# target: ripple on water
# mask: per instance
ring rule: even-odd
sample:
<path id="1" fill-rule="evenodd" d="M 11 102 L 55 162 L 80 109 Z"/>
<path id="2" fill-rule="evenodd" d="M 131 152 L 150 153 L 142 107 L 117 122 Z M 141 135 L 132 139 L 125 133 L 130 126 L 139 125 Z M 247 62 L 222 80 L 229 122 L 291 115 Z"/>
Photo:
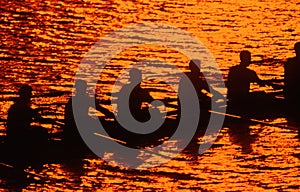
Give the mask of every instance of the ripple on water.
<path id="1" fill-rule="evenodd" d="M 283 79 L 283 64 L 286 58 L 293 56 L 292 48 L 295 41 L 299 41 L 300 29 L 296 27 L 300 18 L 299 11 L 299 3 L 273 0 L 267 1 L 188 1 L 120 1 L 101 1 L 89 0 L 79 1 L 63 0 L 47 1 L 37 0 L 11 1 L 5 0 L 0 6 L 0 35 L 2 39 L 0 51 L 1 107 L 0 117 L 4 120 L 21 83 L 29 83 L 33 85 L 35 96 L 33 100 L 35 107 L 44 107 L 47 117 L 63 119 L 64 104 L 71 94 L 76 68 L 89 49 L 103 36 L 117 29 L 138 22 L 157 22 L 176 26 L 190 32 L 206 45 L 215 57 L 226 78 L 229 67 L 239 62 L 238 54 L 241 49 L 249 49 L 253 54 L 253 60 L 257 61 L 252 67 L 262 79 Z M 57 164 L 46 164 L 38 168 L 29 167 L 30 178 L 0 179 L 0 188 L 15 190 L 23 188 L 30 190 L 84 190 L 105 189 L 113 191 L 122 190 L 143 190 L 156 191 L 166 190 L 173 191 L 177 190 L 222 191 L 230 190 L 243 191 L 279 190 L 294 191 L 299 189 L 300 149 L 296 131 L 267 126 L 253 125 L 245 131 L 233 131 L 228 128 L 222 130 L 216 143 L 208 152 L 200 156 L 184 154 L 161 166 L 147 170 L 130 170 L 112 166 L 99 159 L 71 160 Z M 106 100 L 119 73 L 125 68 L 137 61 L 151 58 L 164 60 L 176 65 L 183 70 L 187 69 L 188 58 L 177 52 L 160 47 L 134 47 L 124 51 L 114 58 L 99 77 L 99 85 L 97 89 L 97 96 Z M 145 81 L 143 86 L 150 89 L 154 97 L 175 97 L 174 91 L 162 83 L 155 81 Z M 169 74 L 169 68 L 164 65 L 160 68 L 162 74 Z M 0 135 L 5 133 L 5 123 L 0 122 Z M 286 124 L 284 117 L 273 122 Z"/>

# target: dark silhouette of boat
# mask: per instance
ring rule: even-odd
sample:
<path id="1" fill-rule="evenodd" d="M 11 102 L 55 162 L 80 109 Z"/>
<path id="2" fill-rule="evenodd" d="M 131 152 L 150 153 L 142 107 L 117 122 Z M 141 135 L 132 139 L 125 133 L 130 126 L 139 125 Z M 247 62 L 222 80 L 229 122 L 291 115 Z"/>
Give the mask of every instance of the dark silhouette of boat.
<path id="1" fill-rule="evenodd" d="M 246 116 L 258 116 L 262 115 L 275 116 L 281 115 L 289 110 L 285 106 L 284 100 L 275 98 L 273 94 L 268 94 L 264 92 L 251 92 L 250 87 L 251 83 L 255 83 L 261 86 L 267 85 L 271 85 L 274 89 L 280 87 L 281 89 L 284 87 L 269 81 L 265 81 L 260 79 L 256 73 L 256 72 L 247 67 L 252 64 L 251 58 L 251 54 L 248 50 L 244 50 L 240 52 L 240 63 L 232 67 L 230 67 L 228 75 L 228 80 L 226 83 L 228 90 L 228 105 L 227 109 L 229 113 L 238 114 Z"/>
<path id="2" fill-rule="evenodd" d="M 1 173 L 0 176 L 7 173 L 16 172 L 16 170 L 22 170 L 28 166 L 36 166 L 48 163 L 59 163 L 76 159 L 93 158 L 99 158 L 94 154 L 92 153 L 88 147 L 84 145 L 81 147 L 75 147 L 64 142 L 65 141 L 49 139 L 48 142 L 42 145 L 37 145 L 30 148 L 22 148 L 22 146 L 16 146 L 8 142 L 5 137 L 0 137 L 0 169 Z M 124 128 L 115 121 L 109 121 L 102 119 L 100 119 L 106 131 L 112 139 L 114 139 L 121 144 L 133 148 L 144 148 L 157 146 L 168 140 L 176 130 L 178 125 L 178 119 L 167 119 L 163 125 L 160 128 L 153 132 L 148 134 L 141 134 L 133 133 Z M 274 100 L 275 104 L 277 102 L 279 104 L 267 106 L 263 102 L 259 104 L 249 103 L 249 108 L 241 108 L 237 107 L 233 108 L 228 107 L 227 114 L 232 114 L 238 117 L 261 119 L 271 118 L 275 118 L 279 116 L 286 116 L 286 112 L 284 108 L 279 106 L 283 104 L 282 100 Z M 196 133 L 193 142 L 195 142 L 202 136 L 205 131 L 206 127 L 201 127 L 197 130 L 202 133 Z M 192 149 L 196 155 L 199 144 L 193 143 L 189 146 L 196 146 L 188 148 L 188 153 L 192 153 Z M 234 126 L 237 117 L 226 117 L 225 122 Z M 241 124 L 246 124 L 250 122 L 242 118 L 238 122 Z M 173 111 L 174 114 L 179 113 Z"/>
<path id="3" fill-rule="evenodd" d="M 94 156 L 93 154 L 86 145 L 72 145 L 72 142 L 59 141 L 48 139 L 46 143 L 29 147 L 28 146 L 16 145 L 10 142 L 5 139 L 1 139 L 0 148 L 0 167 L 5 167 L 9 169 L 11 165 L 14 168 L 21 168 L 27 165 L 32 165 L 57 162 L 78 158 L 84 158 L 87 156 Z M 162 144 L 172 136 L 176 130 L 180 119 L 180 107 L 177 105 L 171 106 L 177 110 L 172 112 L 174 114 L 178 117 L 166 119 L 162 126 L 152 133 L 144 134 L 133 133 L 121 126 L 115 119 L 108 121 L 103 119 L 99 119 L 104 126 L 105 130 L 111 138 L 123 145 L 133 148 L 142 148 L 153 147 Z M 273 118 L 287 116 L 289 109 L 285 105 L 285 100 L 275 98 L 273 94 L 261 93 L 251 93 L 254 97 L 251 98 L 247 96 L 247 99 L 237 104 L 236 102 L 228 102 L 227 109 L 227 114 L 236 115 L 237 116 L 232 118 L 241 117 L 260 119 Z M 206 127 L 199 126 L 194 138 L 193 138 L 192 142 L 197 142 L 198 138 L 202 136 L 206 129 Z M 78 128 L 69 125 L 69 130 L 75 130 Z M 234 122 L 231 118 L 227 118 L 226 122 Z M 206 119 L 209 119 L 209 112 Z M 210 111 L 213 112 L 219 113 L 216 111 Z M 205 125 L 208 123 L 202 123 Z"/>
<path id="4" fill-rule="evenodd" d="M 30 147 L 27 145 L 22 146 L 22 145 L 12 143 L 9 139 L 4 136 L 0 137 L 0 163 L 0 168 L 2 163 L 16 167 L 24 167 L 27 165 L 32 165 L 50 163 L 55 163 L 67 160 L 80 158 L 84 158 L 87 156 L 96 157 L 85 144 L 81 145 L 74 143 L 73 144 L 68 141 L 66 142 L 59 138 L 63 134 L 55 134 L 56 139 L 52 139 L 49 133 L 49 138 L 47 142 L 44 142 L 38 145 L 31 145 Z M 119 124 L 111 121 L 105 121 L 104 119 L 100 119 L 110 137 L 117 142 L 128 147 L 137 148 L 142 148 L 159 145 L 169 138 L 176 130 L 178 121 L 173 119 L 168 119 L 160 128 L 153 132 L 148 134 L 139 134 L 133 133 L 120 126 Z"/>
<path id="5" fill-rule="evenodd" d="M 288 114 L 288 109 L 285 104 L 285 103 L 284 99 L 274 98 L 272 94 L 270 95 L 263 93 L 258 93 L 263 95 L 261 98 L 258 96 L 254 99 L 250 101 L 249 100 L 242 103 L 239 103 L 238 105 L 228 102 L 227 109 L 227 113 L 230 114 L 240 115 L 246 117 L 258 119 L 274 118 L 279 117 L 286 117 Z"/>

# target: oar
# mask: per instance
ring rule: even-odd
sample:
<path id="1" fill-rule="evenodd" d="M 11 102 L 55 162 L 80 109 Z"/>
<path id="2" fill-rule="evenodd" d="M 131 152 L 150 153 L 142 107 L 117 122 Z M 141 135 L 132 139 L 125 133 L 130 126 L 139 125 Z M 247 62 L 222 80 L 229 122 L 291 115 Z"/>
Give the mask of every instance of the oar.
<path id="1" fill-rule="evenodd" d="M 32 176 L 35 177 L 39 177 L 41 179 L 46 179 L 44 175 L 42 175 L 35 173 L 31 173 L 23 169 L 22 168 L 22 172 Z M 0 162 L 0 166 L 2 166 L 12 170 L 14 170 L 19 169 L 17 168 L 12 165 L 6 163 Z"/>
<path id="2" fill-rule="evenodd" d="M 261 81 L 267 85 L 271 86 L 274 90 L 277 90 L 284 89 L 284 85 L 277 84 L 276 85 L 274 80 L 273 80 L 263 80 Z M 283 82 L 283 80 L 282 80 L 278 82 Z"/>
<path id="3" fill-rule="evenodd" d="M 275 127 L 280 128 L 294 130 L 299 130 L 299 128 L 291 126 L 285 126 L 269 123 L 259 120 L 250 118 L 251 119 L 247 118 L 237 115 L 231 114 L 219 112 L 217 111 L 209 110 L 209 112 L 214 114 L 221 115 L 228 117 L 239 119 L 240 119 L 252 122 L 258 123 L 263 125 Z"/>
<path id="4" fill-rule="evenodd" d="M 111 137 L 95 132 L 94 134 L 93 132 L 94 135 L 110 140 L 121 143 L 126 145 L 128 143 L 126 142 L 122 140 L 121 140 Z M 162 157 L 165 158 L 169 158 L 168 156 L 153 152 L 153 151 L 145 149 L 146 148 L 137 147 L 137 148 L 145 150 L 151 154 L 157 155 Z M 63 125 L 64 125 L 64 123 L 57 121 L 60 123 Z"/>
<path id="5" fill-rule="evenodd" d="M 1 162 L 0 161 L 0 165 L 8 168 L 14 169 L 15 168 L 11 165 Z"/>
<path id="6" fill-rule="evenodd" d="M 281 63 L 281 64 L 285 63 L 285 60 L 283 59 L 278 59 L 270 58 L 266 58 L 268 59 L 257 60 L 251 61 L 251 64 L 260 64 L 265 63 L 274 64 Z"/>
<path id="7" fill-rule="evenodd" d="M 70 94 L 72 93 L 68 91 L 50 91 L 52 92 L 48 92 L 37 95 L 33 95 L 32 98 L 45 97 L 57 97 Z"/>
<path id="8" fill-rule="evenodd" d="M 94 135 L 107 139 L 121 143 L 126 145 L 128 143 L 122 140 L 117 139 L 104 135 L 103 135 L 99 133 L 94 133 Z M 161 154 L 160 154 L 156 152 L 154 152 L 145 148 L 140 147 L 136 146 L 138 148 L 136 149 L 141 149 L 146 151 L 151 154 L 152 154 L 165 158 L 169 158 L 171 157 Z"/>
<path id="9" fill-rule="evenodd" d="M 260 120 L 254 119 L 251 118 L 251 119 L 243 117 L 239 115 L 232 114 L 219 112 L 217 111 L 209 110 L 209 112 L 214 114 L 221 115 L 228 117 L 239 119 L 242 119 L 248 121 L 257 123 L 265 125 L 270 126 L 281 128 L 295 130 L 299 130 L 299 128 L 291 126 L 286 126 L 278 125 L 270 123 L 265 122 Z M 168 106 L 173 107 L 177 107 L 177 106 L 172 104 L 168 104 Z"/>
<path id="10" fill-rule="evenodd" d="M 94 135 L 107 139 L 121 143 L 126 145 L 127 143 L 127 142 L 117 139 L 104 135 L 96 132 L 95 131 Z"/>

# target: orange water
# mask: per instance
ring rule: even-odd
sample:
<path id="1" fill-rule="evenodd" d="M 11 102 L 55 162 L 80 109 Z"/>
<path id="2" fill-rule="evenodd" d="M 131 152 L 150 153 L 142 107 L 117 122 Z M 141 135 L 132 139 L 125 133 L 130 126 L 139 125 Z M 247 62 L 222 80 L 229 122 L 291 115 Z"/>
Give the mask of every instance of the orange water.
<path id="1" fill-rule="evenodd" d="M 229 68 L 239 62 L 238 53 L 244 49 L 251 51 L 253 58 L 257 62 L 251 66 L 262 79 L 283 79 L 283 64 L 286 58 L 293 56 L 293 44 L 300 39 L 300 28 L 298 27 L 300 19 L 300 4 L 296 1 L 270 0 L 262 1 L 254 0 L 201 1 L 157 0 L 153 1 L 147 0 L 126 1 L 116 0 L 105 1 L 97 0 L 76 0 L 52 1 L 32 0 L 15 1 L 1 0 L 0 29 L 1 39 L 0 56 L 1 78 L 0 101 L 1 109 L 0 116 L 5 120 L 9 106 L 13 103 L 19 84 L 28 83 L 32 85 L 36 96 L 33 100 L 34 107 L 43 107 L 45 117 L 62 120 L 64 105 L 71 93 L 76 68 L 89 49 L 102 37 L 117 29 L 139 22 L 152 22 L 172 25 L 187 31 L 203 42 L 217 60 L 225 79 Z M 164 165 L 144 171 L 124 170 L 107 165 L 101 159 L 88 159 L 79 162 L 56 164 L 47 164 L 39 169 L 29 167 L 27 171 L 43 176 L 43 179 L 36 179 L 18 187 L 30 190 L 84 190 L 107 189 L 111 191 L 118 190 L 166 190 L 173 191 L 183 189 L 218 191 L 233 190 L 241 191 L 282 190 L 294 191 L 300 188 L 300 162 L 299 157 L 300 149 L 299 140 L 295 137 L 298 131 L 254 124 L 237 132 L 225 127 L 221 131 L 215 147 L 199 157 L 181 156 Z M 152 58 L 165 60 L 185 70 L 188 62 L 187 58 L 177 52 L 160 47 L 146 47 L 142 46 L 123 51 L 116 59 L 111 61 L 110 66 L 99 79 L 106 81 L 98 86 L 98 97 L 105 100 L 119 72 L 135 61 Z M 156 88 L 151 94 L 156 98 L 165 97 L 174 97 L 173 93 L 162 92 L 167 88 L 146 80 L 143 87 Z M 287 125 L 284 116 L 269 121 Z M 4 189 L 17 187 L 9 184 L 0 185 Z M 48 125 L 49 130 L 59 131 L 59 127 Z M 0 134 L 5 134 L 5 127 L 3 122 L 0 128 Z M 270 87 L 257 89 L 273 91 Z M 7 182 L 0 179 L 2 184 Z"/>

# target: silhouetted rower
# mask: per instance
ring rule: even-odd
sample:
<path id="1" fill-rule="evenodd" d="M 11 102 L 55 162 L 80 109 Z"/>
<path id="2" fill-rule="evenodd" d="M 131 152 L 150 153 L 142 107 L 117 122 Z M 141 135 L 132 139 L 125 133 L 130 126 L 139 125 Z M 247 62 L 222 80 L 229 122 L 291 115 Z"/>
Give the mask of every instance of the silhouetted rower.
<path id="1" fill-rule="evenodd" d="M 190 72 L 185 73 L 189 80 L 193 85 L 194 89 L 195 89 L 198 96 L 199 104 L 201 105 L 201 109 L 205 110 L 209 110 L 211 107 L 212 98 L 215 97 L 215 101 L 218 99 L 224 99 L 223 95 L 221 94 L 210 86 L 209 86 L 205 77 L 200 68 L 201 64 L 199 60 L 192 60 L 189 62 L 189 66 Z M 178 94 L 190 94 L 185 92 L 185 87 L 187 86 L 187 82 L 183 79 L 182 78 L 179 84 Z"/>
<path id="2" fill-rule="evenodd" d="M 16 101 L 10 108 L 8 111 L 7 126 L 7 135 L 9 140 L 12 140 L 18 143 L 22 143 L 22 145 L 39 142 L 45 142 L 47 139 L 47 131 L 41 127 L 31 126 L 32 121 L 42 121 L 43 119 L 39 114 L 37 110 L 32 109 L 31 106 L 32 88 L 28 85 L 23 85 L 19 90 L 19 97 Z"/>
<path id="3" fill-rule="evenodd" d="M 274 115 L 280 115 L 277 113 L 271 113 L 275 107 L 279 113 L 283 112 L 283 104 L 282 99 L 275 98 L 274 95 L 261 91 L 250 92 L 250 87 L 251 83 L 256 83 L 261 86 L 264 86 L 268 84 L 273 87 L 277 85 L 261 80 L 254 71 L 247 68 L 251 63 L 251 53 L 248 51 L 241 51 L 240 56 L 240 64 L 235 66 L 231 67 L 229 71 L 227 84 L 228 92 L 228 106 L 227 111 L 230 111 L 230 113 L 239 113 L 240 115 L 251 116 L 257 114 L 257 113 L 264 114 L 266 113 Z"/>
<path id="4" fill-rule="evenodd" d="M 181 109 L 180 97 L 184 96 L 188 98 L 190 94 L 188 90 L 190 90 L 188 81 L 192 83 L 193 87 L 197 94 L 199 103 L 200 111 L 199 123 L 198 124 L 197 131 L 194 136 L 190 143 L 185 149 L 189 154 L 193 151 L 197 153 L 199 149 L 198 138 L 202 136 L 205 132 L 207 128 L 209 121 L 210 117 L 210 113 L 212 101 L 216 100 L 211 97 L 222 98 L 224 97 L 208 85 L 207 81 L 204 75 L 201 71 L 201 64 L 199 60 L 191 60 L 189 63 L 190 72 L 184 73 L 189 79 L 183 78 L 181 79 L 179 84 L 178 93 L 179 98 L 178 102 L 179 112 L 179 117 L 180 119 Z"/>
<path id="5" fill-rule="evenodd" d="M 249 99 L 251 99 L 250 92 L 250 84 L 253 83 L 257 83 L 260 85 L 264 85 L 264 83 L 259 78 L 255 72 L 247 67 L 251 64 L 251 53 L 248 51 L 242 51 L 240 54 L 240 64 L 235 66 L 231 67 L 229 71 L 228 78 L 227 86 L 228 88 L 228 99 L 230 102 L 239 103 L 248 102 Z"/>
<path id="6" fill-rule="evenodd" d="M 128 93 L 130 93 L 129 100 L 129 108 L 132 115 L 137 121 L 144 122 L 148 121 L 150 118 L 149 108 L 149 104 L 153 101 L 154 101 L 153 97 L 151 96 L 149 92 L 141 87 L 142 77 L 142 73 L 140 70 L 133 68 L 135 69 L 131 69 L 129 73 L 130 77 L 129 79 L 130 83 L 126 85 L 124 85 L 118 94 L 118 98 L 122 97 Z M 118 105 L 118 113 L 122 111 L 125 111 L 120 108 L 124 105 Z"/>
<path id="7" fill-rule="evenodd" d="M 75 83 L 75 95 L 70 98 L 67 103 L 65 107 L 65 113 L 64 118 L 65 124 L 63 134 L 63 141 L 64 141 L 69 144 L 76 144 L 81 145 L 84 143 L 77 128 L 77 124 L 74 117 L 73 108 L 73 104 L 75 104 L 77 108 L 76 115 L 77 121 L 86 122 L 87 129 L 92 129 L 91 126 L 95 125 L 89 123 L 93 123 L 97 119 L 92 119 L 89 115 L 89 111 L 90 107 L 96 107 L 96 110 L 100 111 L 102 113 L 107 117 L 114 117 L 113 113 L 112 113 L 108 110 L 100 105 L 100 102 L 95 99 L 96 98 L 90 97 L 87 93 L 87 82 L 83 80 L 77 80 Z"/>
<path id="8" fill-rule="evenodd" d="M 68 101 L 65 107 L 64 119 L 65 123 L 63 135 L 63 141 L 70 143 L 74 143 L 74 144 L 78 143 L 82 144 L 83 142 L 80 135 L 78 130 L 77 129 L 76 122 L 73 113 L 73 109 L 72 102 L 75 98 L 75 100 L 80 100 L 79 104 L 81 104 L 80 108 L 81 112 L 80 110 L 81 117 L 78 118 L 84 118 L 88 117 L 89 108 L 92 103 L 92 99 L 88 96 L 86 92 L 87 84 L 84 80 L 79 80 L 75 82 L 75 88 L 76 88 L 75 92 L 75 96 L 71 97 Z"/>
<path id="9" fill-rule="evenodd" d="M 211 87 L 209 86 L 205 77 L 201 71 L 200 68 L 201 65 L 199 60 L 192 60 L 189 62 L 189 66 L 190 72 L 187 72 L 186 75 L 187 76 L 189 81 L 193 84 L 194 89 L 197 93 L 198 99 L 200 106 L 200 118 L 199 127 L 206 127 L 210 116 L 209 112 L 208 112 L 211 108 L 212 97 L 223 98 L 223 97 L 220 93 L 216 91 Z M 182 78 L 179 84 L 178 92 L 179 98 L 181 94 L 182 95 L 189 95 L 186 88 L 188 85 L 186 81 L 187 81 L 187 79 Z M 179 112 L 181 106 L 180 101 L 178 104 L 179 108 Z"/>
<path id="10" fill-rule="evenodd" d="M 297 42 L 294 46 L 294 51 L 295 49 L 296 56 L 292 58 L 289 58 L 284 66 L 285 74 L 284 72 L 285 82 L 285 98 L 287 103 L 289 114 L 290 115 L 294 115 L 300 117 L 300 89 L 300 42 Z"/>
<path id="11" fill-rule="evenodd" d="M 210 93 L 209 85 L 208 85 L 206 80 L 203 74 L 200 70 L 200 61 L 196 60 L 192 60 L 189 62 L 189 66 L 190 72 L 185 73 L 189 80 L 193 85 L 196 92 L 197 93 L 200 104 L 205 104 L 207 108 L 208 107 L 210 106 L 211 99 L 208 95 L 208 93 Z M 179 84 L 179 88 L 178 93 L 181 94 L 189 94 L 184 92 L 184 87 L 188 85 L 186 83 L 182 78 Z"/>

